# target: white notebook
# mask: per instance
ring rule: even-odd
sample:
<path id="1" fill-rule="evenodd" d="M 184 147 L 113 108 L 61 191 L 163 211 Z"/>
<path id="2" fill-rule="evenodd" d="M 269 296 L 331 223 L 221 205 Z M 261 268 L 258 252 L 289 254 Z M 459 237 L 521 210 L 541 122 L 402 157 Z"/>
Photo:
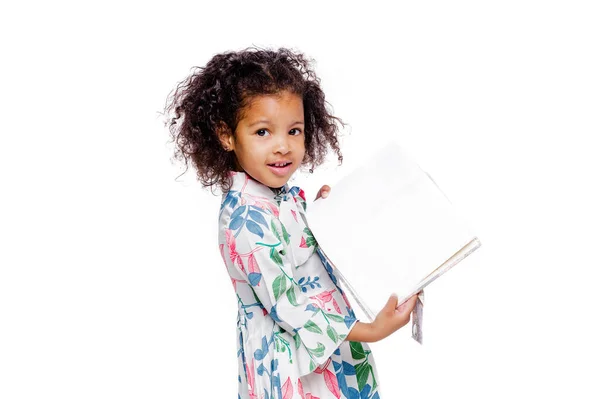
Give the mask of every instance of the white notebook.
<path id="1" fill-rule="evenodd" d="M 385 304 L 391 293 L 398 293 L 399 305 L 462 260 L 480 246 L 480 242 L 467 224 L 429 175 L 397 144 L 391 142 L 362 165 L 336 183 L 327 198 L 318 200 L 308 206 L 307 219 L 311 230 L 325 255 L 335 267 L 337 276 L 353 301 L 371 321 Z"/>

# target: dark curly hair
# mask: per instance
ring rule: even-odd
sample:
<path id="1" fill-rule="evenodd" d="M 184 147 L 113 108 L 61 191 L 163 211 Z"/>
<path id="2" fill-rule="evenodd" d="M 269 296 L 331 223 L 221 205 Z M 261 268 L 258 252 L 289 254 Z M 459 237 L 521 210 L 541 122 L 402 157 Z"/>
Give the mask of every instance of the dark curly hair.
<path id="1" fill-rule="evenodd" d="M 301 165 L 310 165 L 310 173 L 317 166 L 323 163 L 329 147 L 336 152 L 340 165 L 343 159 L 338 142 L 338 122 L 344 127 L 342 120 L 329 113 L 319 79 L 311 68 L 311 61 L 304 55 L 281 47 L 276 51 L 254 47 L 235 52 L 231 51 L 215 55 L 204 67 L 194 67 L 190 76 L 178 84 L 169 96 L 165 108 L 166 121 L 173 141 L 176 145 L 174 159 L 185 161 L 186 171 L 190 159 L 197 170 L 197 177 L 205 187 L 219 186 L 226 192 L 231 185 L 229 172 L 235 170 L 235 153 L 224 150 L 217 134 L 218 129 L 227 128 L 229 132 L 235 132 L 238 122 L 242 119 L 244 107 L 248 105 L 254 96 L 274 94 L 286 90 L 298 95 L 303 99 L 305 123 L 305 156 Z"/>

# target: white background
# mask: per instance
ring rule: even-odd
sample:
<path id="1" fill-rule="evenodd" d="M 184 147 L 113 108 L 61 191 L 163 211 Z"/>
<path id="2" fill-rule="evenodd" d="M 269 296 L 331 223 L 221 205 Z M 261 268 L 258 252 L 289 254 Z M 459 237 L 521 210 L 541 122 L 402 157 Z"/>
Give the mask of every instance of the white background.
<path id="1" fill-rule="evenodd" d="M 316 59 L 315 67 L 335 114 L 349 124 L 343 133 L 344 167 L 329 163 L 312 176 L 300 175 L 294 180 L 313 199 L 320 184 L 334 184 L 340 173 L 359 163 L 368 149 L 392 136 L 408 148 L 453 202 L 469 216 L 483 247 L 427 290 L 424 346 L 418 347 L 402 329 L 395 338 L 374 345 L 384 399 L 406 397 L 441 398 L 599 397 L 598 304 L 599 232 L 600 14 L 594 1 L 493 1 L 377 3 L 319 2 L 105 2 L 23 2 L 0 10 L 1 58 L 0 231 L 0 398 L 236 398 L 235 297 L 216 245 L 216 219 L 220 198 L 201 188 L 192 169 L 178 179 L 183 166 L 170 163 L 172 148 L 160 114 L 168 94 L 197 65 L 204 65 L 215 53 L 252 46 L 291 47 Z"/>

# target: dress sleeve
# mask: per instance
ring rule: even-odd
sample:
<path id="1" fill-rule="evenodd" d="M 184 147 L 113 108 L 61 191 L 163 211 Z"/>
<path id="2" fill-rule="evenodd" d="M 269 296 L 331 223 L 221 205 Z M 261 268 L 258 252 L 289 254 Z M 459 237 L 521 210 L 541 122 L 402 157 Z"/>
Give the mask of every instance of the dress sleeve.
<path id="1" fill-rule="evenodd" d="M 279 219 L 266 211 L 250 206 L 242 206 L 233 212 L 229 226 L 225 231 L 228 255 L 239 270 L 273 320 L 294 338 L 292 344 L 297 351 L 306 351 L 310 360 L 307 372 L 312 372 L 317 366 L 325 363 L 346 337 L 356 321 L 345 319 L 341 315 L 330 313 L 319 304 L 303 293 L 300 286 L 293 276 L 294 261 L 289 246 L 290 240 L 288 232 Z"/>

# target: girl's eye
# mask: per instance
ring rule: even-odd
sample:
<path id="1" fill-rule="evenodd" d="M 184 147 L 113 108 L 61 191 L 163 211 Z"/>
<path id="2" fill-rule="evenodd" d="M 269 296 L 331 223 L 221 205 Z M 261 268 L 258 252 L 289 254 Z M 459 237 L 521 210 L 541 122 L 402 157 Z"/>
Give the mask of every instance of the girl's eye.
<path id="1" fill-rule="evenodd" d="M 267 130 L 265 129 L 261 129 L 256 132 L 256 133 L 258 136 L 263 137 L 267 134 L 268 134 Z"/>
<path id="2" fill-rule="evenodd" d="M 297 128 L 292 129 L 290 132 L 292 135 L 297 135 L 301 134 L 301 130 Z"/>

